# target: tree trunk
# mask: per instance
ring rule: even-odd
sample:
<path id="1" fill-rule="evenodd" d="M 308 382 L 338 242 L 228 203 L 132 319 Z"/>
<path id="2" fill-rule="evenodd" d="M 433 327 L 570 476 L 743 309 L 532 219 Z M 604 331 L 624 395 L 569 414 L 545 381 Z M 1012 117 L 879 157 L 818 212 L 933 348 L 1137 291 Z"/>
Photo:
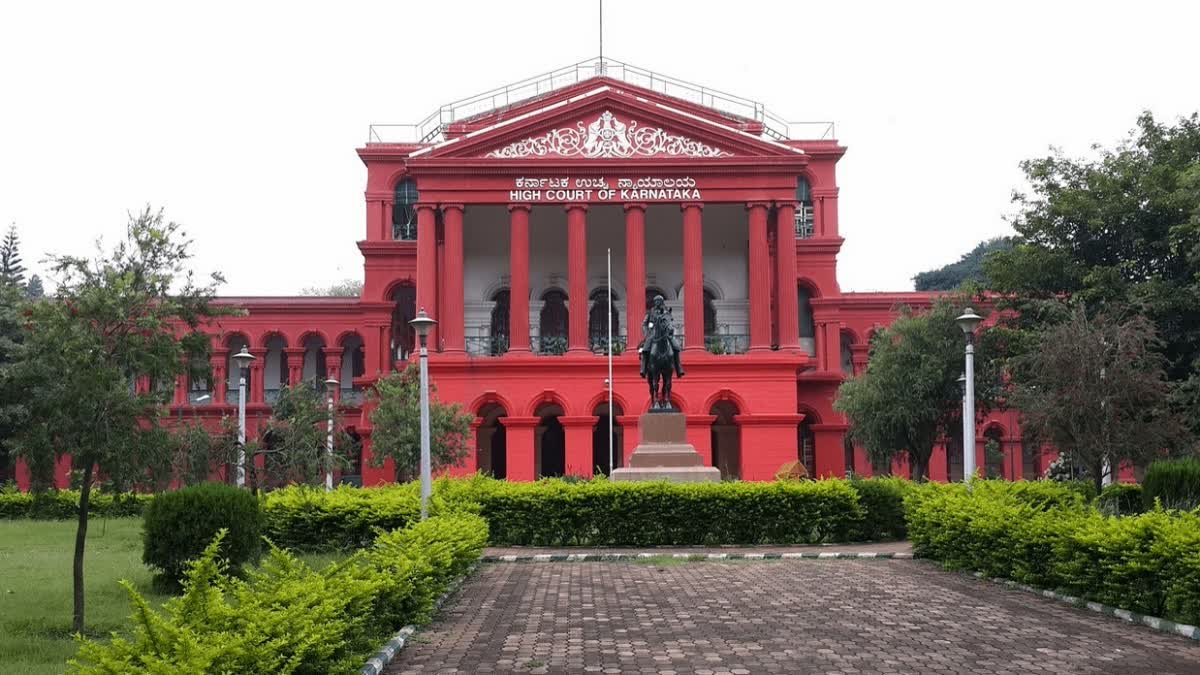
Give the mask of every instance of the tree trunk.
<path id="1" fill-rule="evenodd" d="M 93 463 L 87 457 L 84 462 L 78 511 L 78 521 L 73 562 L 73 603 L 74 601 L 72 632 L 77 633 L 82 633 L 84 626 L 85 599 L 84 594 L 84 556 L 87 532 L 90 500 L 90 493 L 93 477 Z"/>
<path id="2" fill-rule="evenodd" d="M 919 482 L 925 482 L 928 477 L 928 469 L 931 453 L 921 456 L 916 453 L 910 453 L 911 469 L 911 480 Z"/>
<path id="3" fill-rule="evenodd" d="M 1103 459 L 1102 459 L 1092 467 L 1093 481 L 1097 496 L 1099 495 L 1103 488 L 1103 474 L 1104 466 Z"/>

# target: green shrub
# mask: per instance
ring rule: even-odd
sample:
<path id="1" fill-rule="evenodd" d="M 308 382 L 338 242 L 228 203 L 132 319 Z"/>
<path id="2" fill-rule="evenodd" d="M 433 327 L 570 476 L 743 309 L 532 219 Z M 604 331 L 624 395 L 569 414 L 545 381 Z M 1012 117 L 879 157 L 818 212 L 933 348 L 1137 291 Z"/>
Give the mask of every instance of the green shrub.
<path id="1" fill-rule="evenodd" d="M 451 580 L 465 572 L 479 556 L 487 539 L 487 524 L 477 516 L 465 515 L 438 517 L 379 537 L 371 548 L 317 572 L 291 554 L 273 547 L 261 566 L 248 572 L 245 581 L 228 575 L 220 555 L 226 533 L 221 533 L 188 568 L 184 595 L 166 602 L 161 612 L 154 609 L 131 585 L 126 584 L 134 610 L 132 626 L 128 633 L 103 642 L 83 640 L 78 656 L 69 663 L 68 672 L 78 675 L 106 675 L 110 673 L 200 675 L 210 673 L 272 673 L 306 675 L 356 672 L 379 644 L 405 624 L 420 622 L 428 618 L 435 598 L 444 593 Z"/>
<path id="2" fill-rule="evenodd" d="M 1143 487 L 1136 483 L 1114 483 L 1104 487 L 1095 502 L 1097 508 L 1103 515 L 1130 515 L 1140 513 L 1144 510 L 1143 503 Z"/>
<path id="3" fill-rule="evenodd" d="M 220 554 L 225 563 L 236 573 L 245 563 L 257 560 L 260 549 L 263 517 L 258 498 L 246 490 L 219 483 L 205 483 L 158 495 L 144 510 L 143 562 L 161 572 L 168 579 L 181 579 L 191 560 L 201 555 L 219 531 L 225 530 L 228 534 L 224 537 Z"/>
<path id="4" fill-rule="evenodd" d="M 934 559 L 951 569 L 977 570 L 991 577 L 1007 578 L 1139 612 L 1193 624 L 1200 622 L 1200 514 L 1157 511 L 1123 517 L 1109 517 L 1070 502 L 1061 507 L 1050 501 L 1030 499 L 1036 490 L 975 484 L 973 493 L 961 487 L 914 490 L 906 500 L 910 536 L 916 556 Z"/>
<path id="5" fill-rule="evenodd" d="M 904 498 L 914 485 L 903 478 L 885 477 L 879 478 L 855 478 L 850 481 L 851 487 L 858 493 L 861 506 L 864 512 L 863 525 L 855 538 L 872 541 L 890 539 L 905 539 L 907 532 L 904 508 Z"/>
<path id="6" fill-rule="evenodd" d="M 309 487 L 290 487 L 268 493 L 263 502 L 265 518 L 265 536 L 278 546 L 292 550 L 315 551 L 330 551 L 356 549 L 373 542 L 377 532 L 402 528 L 418 519 L 420 508 L 418 485 L 411 483 L 366 489 L 343 485 L 331 492 Z"/>
<path id="7" fill-rule="evenodd" d="M 29 518 L 55 520 L 75 519 L 78 514 L 79 491 L 73 490 L 52 490 L 41 493 L 20 492 L 13 487 L 6 487 L 0 491 L 0 519 Z M 91 491 L 89 503 L 89 514 L 100 517 L 127 517 L 140 516 L 145 506 L 154 497 L 148 494 L 134 493 L 114 494 L 96 491 Z"/>
<path id="8" fill-rule="evenodd" d="M 1200 506 L 1200 459 L 1188 458 L 1153 462 L 1148 468 L 1142 482 L 1144 504 L 1147 509 L 1154 508 L 1155 500 L 1159 500 L 1163 508 L 1185 510 L 1191 510 Z"/>

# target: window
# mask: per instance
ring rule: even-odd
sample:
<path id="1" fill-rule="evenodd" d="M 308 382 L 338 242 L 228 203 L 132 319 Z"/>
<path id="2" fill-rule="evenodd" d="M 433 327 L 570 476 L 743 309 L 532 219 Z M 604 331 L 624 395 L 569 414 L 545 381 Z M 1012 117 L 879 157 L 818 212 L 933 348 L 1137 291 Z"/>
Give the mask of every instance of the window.
<path id="1" fill-rule="evenodd" d="M 705 337 L 711 337 L 717 334 L 717 328 L 716 311 L 713 303 L 715 299 L 713 292 L 706 288 L 703 292 L 703 313 L 704 333 Z"/>
<path id="2" fill-rule="evenodd" d="M 597 288 L 591 292 L 591 306 L 589 312 L 589 334 L 590 344 L 593 348 L 602 347 L 607 344 L 608 326 L 605 309 L 609 301 L 608 288 Z M 614 336 L 620 335 L 620 319 L 616 304 L 619 299 L 616 293 L 613 293 L 612 300 L 613 304 L 611 309 L 612 323 L 612 331 Z"/>
<path id="3" fill-rule="evenodd" d="M 405 178 L 395 187 L 392 223 L 393 229 L 393 240 L 415 241 L 417 237 L 416 202 L 418 201 L 419 195 L 415 181 L 410 178 Z"/>
<path id="4" fill-rule="evenodd" d="M 799 204 L 795 213 L 795 233 L 798 238 L 806 239 L 814 236 L 814 221 L 811 188 L 808 180 L 804 177 L 799 177 L 797 183 L 796 198 Z"/>
<path id="5" fill-rule="evenodd" d="M 493 350 L 497 349 L 502 340 L 507 347 L 510 325 L 510 298 L 511 294 L 509 289 L 503 289 L 496 292 L 492 298 L 494 304 L 490 318 L 489 335 L 492 341 Z"/>
<path id="6" fill-rule="evenodd" d="M 567 295 L 562 291 L 555 288 L 546 292 L 542 298 L 544 304 L 540 314 L 540 334 L 543 339 L 552 337 L 565 339 L 568 335 L 568 324 Z"/>

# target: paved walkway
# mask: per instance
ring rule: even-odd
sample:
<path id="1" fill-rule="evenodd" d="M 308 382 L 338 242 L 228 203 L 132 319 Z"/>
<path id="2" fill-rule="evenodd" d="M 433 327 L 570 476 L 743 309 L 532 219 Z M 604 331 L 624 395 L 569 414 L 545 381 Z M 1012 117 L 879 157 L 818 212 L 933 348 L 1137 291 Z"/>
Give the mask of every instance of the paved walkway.
<path id="1" fill-rule="evenodd" d="M 386 672 L 392 675 L 427 673 L 619 673 L 719 675 L 761 673 L 874 675 L 888 673 L 953 674 L 1098 673 L 1138 675 L 1200 674 L 1200 642 L 1155 631 L 963 575 L 945 572 L 929 563 L 897 560 L 783 560 L 777 561 L 718 562 L 486 564 L 443 609 L 440 619 L 417 635 Z"/>
<path id="2" fill-rule="evenodd" d="M 720 546 L 625 548 L 605 547 L 488 547 L 484 554 L 485 558 L 496 558 L 515 555 L 522 557 L 540 555 L 550 555 L 555 556 L 576 554 L 599 555 L 623 554 L 630 555 L 647 554 L 668 556 L 677 554 L 694 555 L 720 554 L 831 553 L 861 553 L 866 552 L 911 554 L 911 544 L 906 541 L 888 541 L 890 542 L 825 545 L 762 546 Z"/>

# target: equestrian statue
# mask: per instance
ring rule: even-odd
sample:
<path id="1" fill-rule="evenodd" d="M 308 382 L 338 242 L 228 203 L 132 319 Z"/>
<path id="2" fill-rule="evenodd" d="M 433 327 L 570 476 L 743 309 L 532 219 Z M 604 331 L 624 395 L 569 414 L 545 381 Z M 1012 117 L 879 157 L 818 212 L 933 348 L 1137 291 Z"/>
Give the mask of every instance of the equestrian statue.
<path id="1" fill-rule="evenodd" d="M 672 375 L 683 377 L 685 373 L 681 366 L 680 359 L 681 346 L 675 334 L 673 316 L 665 304 L 663 296 L 657 294 L 653 300 L 653 305 L 647 312 L 642 325 L 644 337 L 638 349 L 640 361 L 640 375 L 647 379 L 652 403 L 651 410 L 672 410 L 670 395 L 672 384 Z"/>

